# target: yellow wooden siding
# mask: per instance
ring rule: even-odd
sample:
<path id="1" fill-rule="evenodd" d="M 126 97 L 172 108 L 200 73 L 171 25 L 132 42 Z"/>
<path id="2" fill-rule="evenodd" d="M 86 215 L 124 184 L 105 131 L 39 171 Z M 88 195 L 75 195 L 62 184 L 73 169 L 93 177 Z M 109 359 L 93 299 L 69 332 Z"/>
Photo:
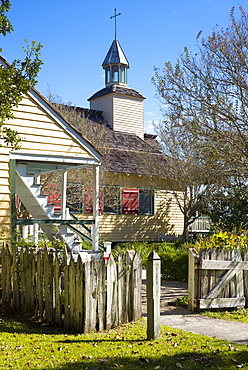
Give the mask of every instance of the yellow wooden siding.
<path id="1" fill-rule="evenodd" d="M 0 149 L 0 155 L 1 159 L 0 164 L 0 241 L 5 237 L 9 237 L 9 231 L 11 228 L 11 192 L 10 188 L 9 167 L 9 156 L 7 152 L 11 149 L 2 146 Z M 4 234 L 1 232 L 4 231 Z"/>
<path id="2" fill-rule="evenodd" d="M 0 190 L 2 194 L 8 194 L 10 193 L 9 184 L 10 186 L 9 173 L 9 163 L 7 162 L 9 157 L 3 155 L 2 161 L 0 163 Z M 4 158 L 6 158 L 6 162 L 3 161 Z M 0 200 L 1 202 L 1 198 Z"/>
<path id="3" fill-rule="evenodd" d="M 2 147 L 0 149 L 1 162 L 0 160 L 0 239 L 2 239 L 1 231 L 7 229 L 5 228 L 10 229 L 11 227 L 11 193 L 10 189 L 9 168 L 9 156 L 4 154 L 7 150 Z"/>
<path id="4" fill-rule="evenodd" d="M 90 101 L 90 109 L 102 111 L 103 112 L 103 116 L 107 122 L 108 124 L 112 125 L 113 123 L 113 100 L 112 95 L 106 95 Z"/>
<path id="5" fill-rule="evenodd" d="M 21 152 L 26 151 L 25 152 L 30 153 L 31 151 L 40 152 L 40 154 L 61 155 L 78 156 L 86 158 L 92 158 L 92 155 L 87 150 L 83 149 L 73 137 L 61 126 L 57 122 L 31 99 L 24 98 L 17 108 L 13 109 L 13 111 L 15 118 L 7 121 L 7 126 L 9 126 L 20 134 L 23 139 Z"/>
<path id="6" fill-rule="evenodd" d="M 123 96 L 118 95 L 114 95 L 113 100 L 114 117 L 113 118 L 113 129 L 117 131 L 121 131 L 135 134 L 143 139 L 144 137 L 144 120 L 143 101 L 140 99 Z"/>

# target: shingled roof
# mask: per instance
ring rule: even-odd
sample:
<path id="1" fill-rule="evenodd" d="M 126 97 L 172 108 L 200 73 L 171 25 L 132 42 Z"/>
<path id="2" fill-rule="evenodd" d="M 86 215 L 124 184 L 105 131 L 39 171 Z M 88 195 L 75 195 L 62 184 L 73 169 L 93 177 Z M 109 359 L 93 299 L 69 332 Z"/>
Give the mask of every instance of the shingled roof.
<path id="1" fill-rule="evenodd" d="M 135 97 L 138 98 L 145 99 L 145 97 L 135 90 L 130 88 L 117 85 L 111 85 L 100 90 L 91 96 L 88 100 L 89 101 L 93 99 L 99 98 L 99 97 L 113 93 L 118 94 Z"/>
<path id="2" fill-rule="evenodd" d="M 161 151 L 161 147 L 159 143 L 156 139 L 156 135 L 145 134 L 144 140 L 134 134 L 116 131 L 106 125 L 102 120 L 102 111 L 91 111 L 84 108 L 57 105 L 66 117 L 72 119 L 71 111 L 78 116 L 70 123 L 91 143 L 95 146 L 102 156 L 102 167 L 109 172 L 165 177 L 165 170 L 168 166 L 168 157 Z"/>
<path id="3" fill-rule="evenodd" d="M 110 64 L 114 64 L 119 63 L 124 65 L 128 67 L 129 69 L 129 63 L 118 41 L 118 40 L 115 39 L 112 43 L 108 52 L 102 64 L 103 67 Z"/>
<path id="4" fill-rule="evenodd" d="M 134 134 L 119 132 L 107 129 L 103 144 L 104 145 L 98 147 L 99 151 L 103 154 L 103 160 L 102 164 L 107 171 L 111 172 L 155 176 L 161 176 L 167 162 L 167 157 L 159 150 L 152 146 L 144 140 Z M 105 148 L 105 155 L 101 152 Z"/>

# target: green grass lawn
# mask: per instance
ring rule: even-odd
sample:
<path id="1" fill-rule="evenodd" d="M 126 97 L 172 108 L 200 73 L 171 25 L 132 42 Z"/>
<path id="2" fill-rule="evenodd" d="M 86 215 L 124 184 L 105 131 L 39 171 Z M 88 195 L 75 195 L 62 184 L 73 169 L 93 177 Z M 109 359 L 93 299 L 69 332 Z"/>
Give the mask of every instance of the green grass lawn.
<path id="1" fill-rule="evenodd" d="M 209 317 L 213 318 L 222 319 L 230 321 L 235 321 L 239 322 L 248 323 L 248 309 L 242 309 L 244 308 L 241 309 L 225 311 L 221 310 L 211 311 L 204 311 L 202 314 Z"/>
<path id="2" fill-rule="evenodd" d="M 222 340 L 210 338 L 200 335 L 196 335 L 167 327 L 161 325 L 161 340 L 151 341 L 146 341 L 146 321 L 142 319 L 135 323 L 128 324 L 118 328 L 100 333 L 76 334 L 69 332 L 65 333 L 62 329 L 49 327 L 40 323 L 36 324 L 31 321 L 25 321 L 3 315 L 0 318 L 0 369 L 58 369 L 62 370 L 69 369 L 89 369 L 93 370 L 112 369 L 190 369 L 201 369 L 206 367 L 210 369 L 232 369 L 243 368 L 248 369 L 248 348 L 244 345 L 238 345 Z"/>

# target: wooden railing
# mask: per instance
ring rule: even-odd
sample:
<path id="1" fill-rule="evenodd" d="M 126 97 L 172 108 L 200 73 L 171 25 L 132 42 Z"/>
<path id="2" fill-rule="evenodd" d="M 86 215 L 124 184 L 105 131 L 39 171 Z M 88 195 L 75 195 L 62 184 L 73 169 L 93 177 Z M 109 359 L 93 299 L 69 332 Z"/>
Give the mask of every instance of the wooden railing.
<path id="1" fill-rule="evenodd" d="M 199 216 L 194 222 L 189 225 L 189 232 L 202 233 L 206 233 L 210 231 L 210 218 L 207 216 Z"/>

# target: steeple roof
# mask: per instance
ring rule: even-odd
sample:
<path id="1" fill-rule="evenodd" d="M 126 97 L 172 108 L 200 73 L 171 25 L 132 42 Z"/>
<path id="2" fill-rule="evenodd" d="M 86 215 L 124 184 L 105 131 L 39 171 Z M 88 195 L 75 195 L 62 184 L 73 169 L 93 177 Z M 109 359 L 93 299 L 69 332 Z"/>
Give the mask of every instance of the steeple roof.
<path id="1" fill-rule="evenodd" d="M 112 93 L 129 96 L 137 98 L 145 99 L 145 97 L 135 90 L 129 88 L 116 85 L 111 85 L 100 90 L 91 96 L 88 100 L 89 101 L 98 98 L 102 96 L 108 95 Z"/>
<path id="2" fill-rule="evenodd" d="M 106 65 L 119 63 L 126 66 L 128 68 L 129 68 L 129 64 L 127 59 L 117 39 L 115 39 L 112 43 L 110 48 L 102 64 L 102 67 L 106 66 Z"/>

